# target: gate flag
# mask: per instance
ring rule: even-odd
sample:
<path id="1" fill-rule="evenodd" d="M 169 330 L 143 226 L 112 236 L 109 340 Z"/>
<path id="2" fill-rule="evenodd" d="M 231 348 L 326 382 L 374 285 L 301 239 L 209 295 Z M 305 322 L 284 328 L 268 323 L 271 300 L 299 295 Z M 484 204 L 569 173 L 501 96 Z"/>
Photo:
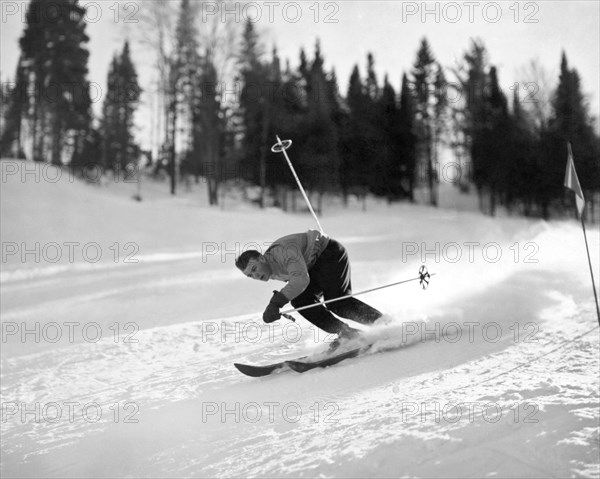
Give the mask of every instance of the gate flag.
<path id="1" fill-rule="evenodd" d="M 574 191 L 576 198 L 577 209 L 580 217 L 581 217 L 585 206 L 585 202 L 584 197 L 576 172 L 573 159 L 573 156 L 570 143 L 568 143 L 568 158 L 564 186 Z"/>

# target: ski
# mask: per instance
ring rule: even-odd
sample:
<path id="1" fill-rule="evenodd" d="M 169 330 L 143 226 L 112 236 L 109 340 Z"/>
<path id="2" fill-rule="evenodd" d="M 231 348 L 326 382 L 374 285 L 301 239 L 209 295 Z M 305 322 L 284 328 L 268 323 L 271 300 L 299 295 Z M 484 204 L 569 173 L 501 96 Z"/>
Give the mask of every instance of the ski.
<path id="1" fill-rule="evenodd" d="M 268 365 L 261 366 L 251 365 L 239 363 L 234 363 L 234 366 L 242 373 L 248 376 L 253 377 L 261 377 L 269 375 L 281 369 L 287 369 L 288 364 L 291 360 L 286 360 Z M 292 361 L 299 361 L 307 358 L 309 356 L 303 356 L 296 359 Z"/>
<path id="2" fill-rule="evenodd" d="M 293 360 L 287 361 L 287 366 L 298 373 L 302 373 L 317 368 L 322 368 L 334 365 L 347 359 L 355 357 L 369 349 L 372 345 L 357 348 L 316 361 L 311 361 Z"/>
<path id="3" fill-rule="evenodd" d="M 234 366 L 242 373 L 251 377 L 261 377 L 269 375 L 277 371 L 289 369 L 301 373 L 308 371 L 315 368 L 322 368 L 336 364 L 346 359 L 353 358 L 366 351 L 373 345 L 371 344 L 359 347 L 342 353 L 334 354 L 329 354 L 326 358 L 315 360 L 310 360 L 310 356 L 305 356 L 293 359 L 285 360 L 275 363 L 261 366 L 251 365 L 240 363 L 234 363 Z"/>

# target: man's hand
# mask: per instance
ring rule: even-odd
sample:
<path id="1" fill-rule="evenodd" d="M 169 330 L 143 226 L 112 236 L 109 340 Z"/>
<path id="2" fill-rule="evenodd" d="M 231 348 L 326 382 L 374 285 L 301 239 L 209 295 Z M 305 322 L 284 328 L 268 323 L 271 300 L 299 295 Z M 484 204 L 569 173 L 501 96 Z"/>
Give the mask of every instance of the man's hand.
<path id="1" fill-rule="evenodd" d="M 263 321 L 266 323 L 271 323 L 279 319 L 280 319 L 280 308 L 274 304 L 273 303 L 269 303 L 265 310 L 263 314 Z"/>
<path id="2" fill-rule="evenodd" d="M 263 314 L 263 321 L 266 323 L 272 323 L 280 318 L 280 308 L 284 306 L 288 301 L 287 297 L 280 292 L 274 290 L 274 294 L 270 301 Z"/>

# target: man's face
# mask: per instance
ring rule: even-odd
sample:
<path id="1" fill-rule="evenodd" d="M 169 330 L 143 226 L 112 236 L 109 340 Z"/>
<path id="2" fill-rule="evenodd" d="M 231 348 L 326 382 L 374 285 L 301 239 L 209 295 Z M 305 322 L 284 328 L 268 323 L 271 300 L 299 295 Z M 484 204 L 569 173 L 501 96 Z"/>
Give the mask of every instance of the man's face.
<path id="1" fill-rule="evenodd" d="M 250 259 L 246 268 L 243 272 L 248 277 L 256 280 L 267 281 L 270 279 L 271 269 L 269 265 L 266 261 L 262 255 L 258 259 Z"/>

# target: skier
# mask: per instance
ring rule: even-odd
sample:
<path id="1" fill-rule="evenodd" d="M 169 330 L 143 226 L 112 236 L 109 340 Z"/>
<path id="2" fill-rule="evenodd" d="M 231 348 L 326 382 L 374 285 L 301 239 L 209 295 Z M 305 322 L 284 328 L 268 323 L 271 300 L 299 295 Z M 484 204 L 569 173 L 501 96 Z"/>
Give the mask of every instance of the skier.
<path id="1" fill-rule="evenodd" d="M 319 304 L 321 298 L 329 300 L 351 294 L 351 279 L 349 259 L 345 248 L 339 242 L 316 230 L 310 230 L 305 233 L 292 234 L 278 239 L 262 254 L 255 250 L 244 251 L 236 260 L 235 265 L 243 274 L 252 279 L 266 281 L 272 279 L 288 282 L 281 291 L 275 291 L 263 314 L 263 319 L 267 324 L 280 319 L 280 308 L 290 301 L 294 308 Z M 324 305 L 313 306 L 300 312 L 307 320 L 319 328 L 329 333 L 338 334 L 338 339 L 331 344 L 332 349 L 338 346 L 340 339 L 350 339 L 359 334 L 359 330 L 352 328 L 334 316 L 332 311 L 339 316 L 364 324 L 371 324 L 381 317 L 382 313 L 358 299 L 351 297 Z"/>

